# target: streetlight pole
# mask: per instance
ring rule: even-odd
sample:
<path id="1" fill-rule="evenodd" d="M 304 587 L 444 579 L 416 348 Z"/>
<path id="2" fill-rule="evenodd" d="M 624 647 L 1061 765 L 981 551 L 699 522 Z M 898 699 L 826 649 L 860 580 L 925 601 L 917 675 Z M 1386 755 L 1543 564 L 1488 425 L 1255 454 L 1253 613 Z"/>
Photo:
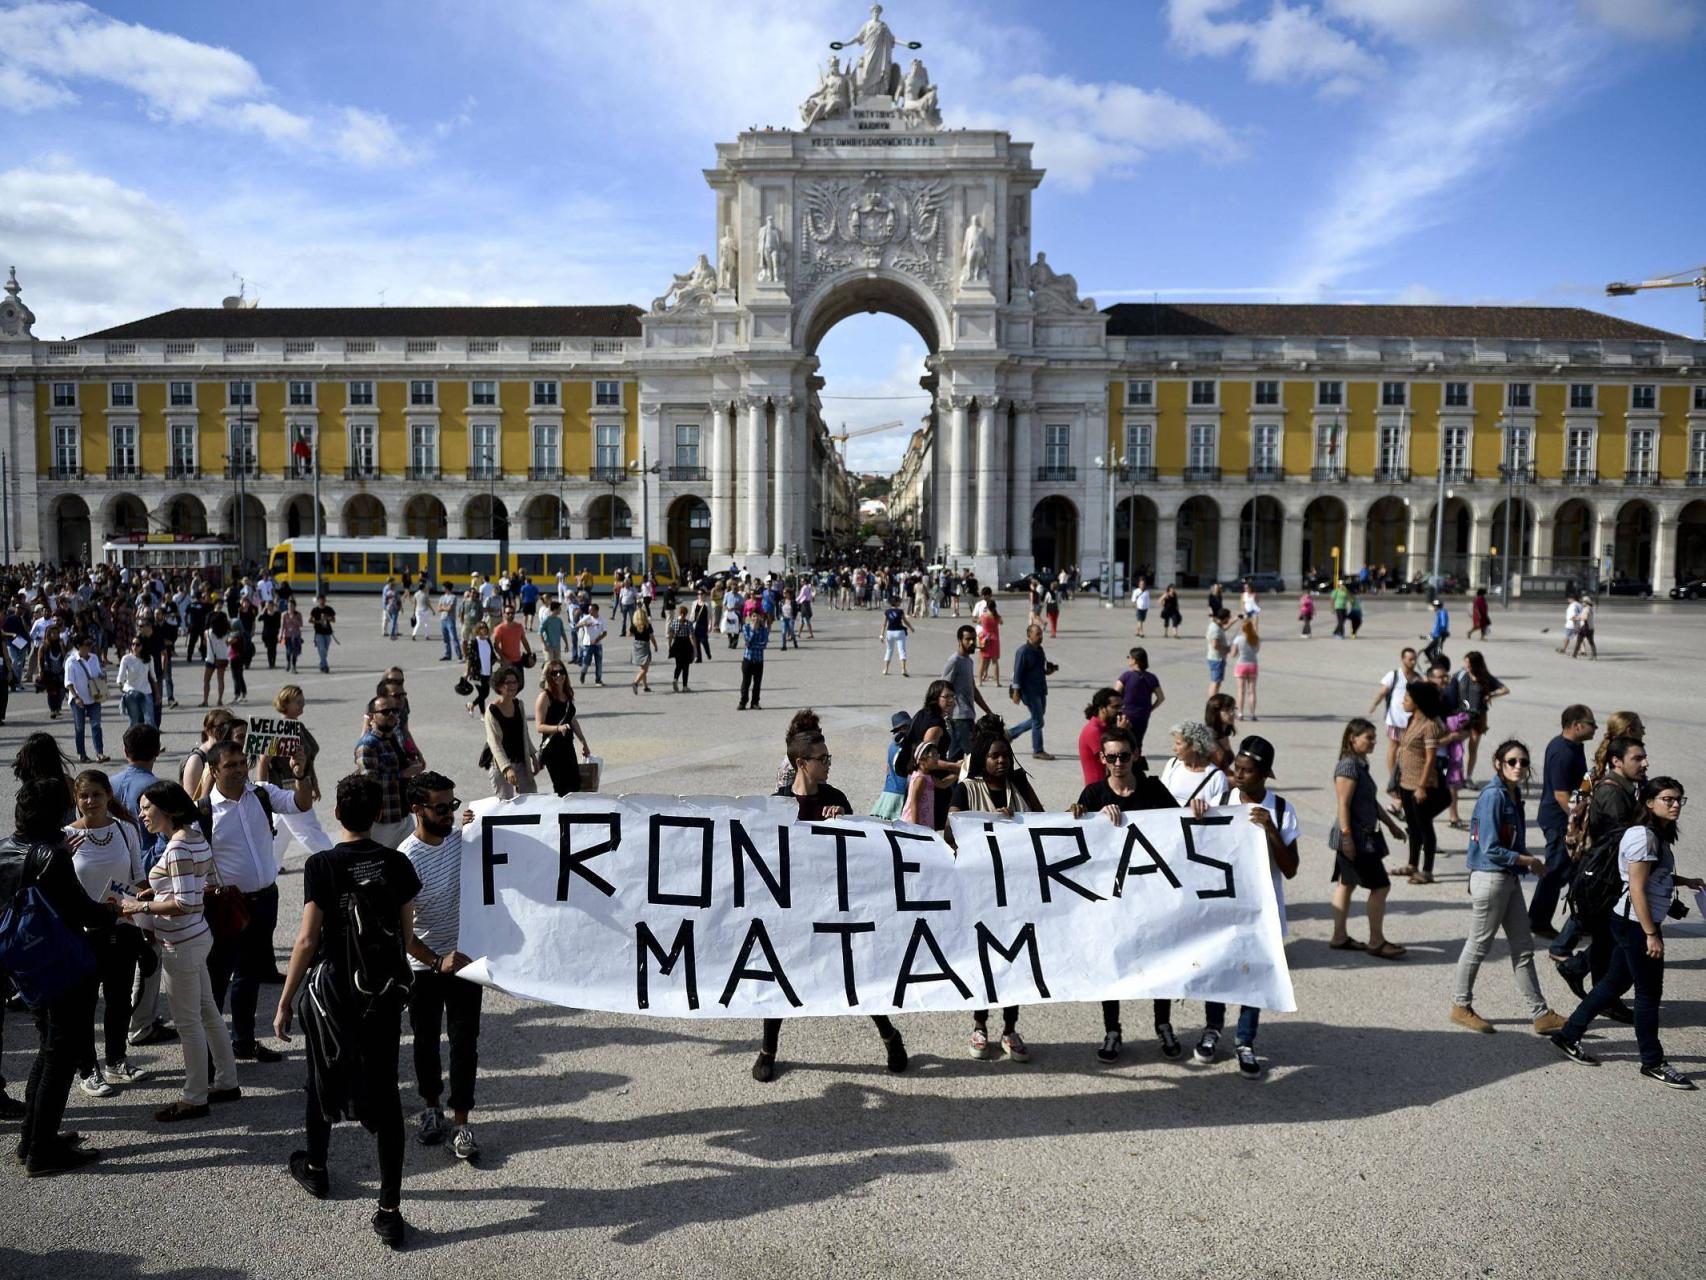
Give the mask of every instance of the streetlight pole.
<path id="1" fill-rule="evenodd" d="M 1124 466 L 1124 458 L 1116 458 L 1110 450 L 1108 456 L 1095 458 L 1096 465 L 1103 467 L 1106 474 L 1106 569 L 1103 586 L 1104 603 L 1110 608 L 1114 602 L 1115 552 L 1115 491 L 1114 478 L 1116 466 Z"/>

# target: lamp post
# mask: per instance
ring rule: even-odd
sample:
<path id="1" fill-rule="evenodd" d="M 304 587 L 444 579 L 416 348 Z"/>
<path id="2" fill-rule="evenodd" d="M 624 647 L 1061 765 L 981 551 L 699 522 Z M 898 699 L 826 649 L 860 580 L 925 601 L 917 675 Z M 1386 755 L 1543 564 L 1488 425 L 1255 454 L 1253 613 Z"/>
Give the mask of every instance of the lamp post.
<path id="1" fill-rule="evenodd" d="M 658 474 L 661 470 L 661 464 L 649 462 L 647 446 L 642 442 L 641 449 L 641 458 L 637 463 L 630 459 L 629 469 L 636 474 L 640 486 L 641 506 L 642 576 L 649 570 L 650 558 L 649 523 L 649 488 L 647 478 L 649 474 Z"/>
<path id="2" fill-rule="evenodd" d="M 1106 569 L 1103 587 L 1104 604 L 1111 608 L 1114 601 L 1115 556 L 1115 506 L 1114 475 L 1116 468 L 1125 466 L 1125 457 L 1117 457 L 1110 452 L 1106 457 L 1099 456 L 1094 459 L 1094 464 L 1104 469 L 1106 474 Z"/>

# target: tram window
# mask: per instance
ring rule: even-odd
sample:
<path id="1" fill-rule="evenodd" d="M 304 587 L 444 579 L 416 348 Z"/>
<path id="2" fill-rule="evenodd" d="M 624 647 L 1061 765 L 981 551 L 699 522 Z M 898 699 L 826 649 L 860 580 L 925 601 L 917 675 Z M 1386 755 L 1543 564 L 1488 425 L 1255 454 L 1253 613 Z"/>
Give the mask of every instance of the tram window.
<path id="1" fill-rule="evenodd" d="M 520 553 L 516 555 L 517 568 L 521 572 L 537 576 L 543 572 L 544 556 L 538 553 Z"/>
<path id="2" fill-rule="evenodd" d="M 549 553 L 546 558 L 546 572 L 553 574 L 560 572 L 571 573 L 572 557 L 567 553 Z"/>
<path id="3" fill-rule="evenodd" d="M 392 554 L 392 570 L 397 573 L 418 573 L 420 569 L 420 553 L 409 553 L 399 552 Z"/>
<path id="4" fill-rule="evenodd" d="M 276 574 L 288 572 L 288 565 L 289 553 L 282 551 L 278 551 L 272 556 L 271 571 Z"/>
<path id="5" fill-rule="evenodd" d="M 576 575 L 585 572 L 596 577 L 602 575 L 601 555 L 595 554 L 578 553 L 571 556 L 572 567 L 571 572 Z"/>
<path id="6" fill-rule="evenodd" d="M 390 574 L 390 564 L 389 553 L 366 553 L 366 570 L 367 574 L 386 575 Z"/>
<path id="7" fill-rule="evenodd" d="M 672 572 L 669 555 L 661 553 L 652 553 L 652 573 L 658 577 L 671 576 Z"/>
<path id="8" fill-rule="evenodd" d="M 637 553 L 632 554 L 611 554 L 604 557 L 606 574 L 614 574 L 618 569 L 633 572 L 640 570 L 642 561 Z"/>
<path id="9" fill-rule="evenodd" d="M 316 572 L 316 554 L 311 551 L 295 550 L 293 553 L 295 572 L 307 574 Z"/>
<path id="10" fill-rule="evenodd" d="M 335 572 L 340 575 L 359 575 L 364 572 L 363 557 L 360 552 L 337 552 L 335 556 Z"/>

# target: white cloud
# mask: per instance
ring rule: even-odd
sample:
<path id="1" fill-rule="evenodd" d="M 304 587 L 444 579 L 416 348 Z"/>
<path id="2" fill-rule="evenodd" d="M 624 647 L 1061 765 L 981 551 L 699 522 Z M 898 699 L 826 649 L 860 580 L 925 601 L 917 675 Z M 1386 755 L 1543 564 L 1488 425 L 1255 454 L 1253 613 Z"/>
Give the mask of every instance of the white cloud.
<path id="1" fill-rule="evenodd" d="M 1243 53 L 1252 80 L 1273 84 L 1318 83 L 1323 94 L 1353 93 L 1381 72 L 1381 60 L 1350 37 L 1332 27 L 1307 5 L 1292 5 L 1276 0 L 1260 18 L 1231 18 L 1221 16 L 1242 8 L 1241 0 L 1170 0 L 1166 14 L 1173 46 L 1188 54 L 1218 56 Z"/>
<path id="2" fill-rule="evenodd" d="M 409 161 L 412 151 L 405 145 L 393 124 L 384 114 L 346 106 L 342 113 L 342 124 L 336 135 L 336 149 L 341 156 L 366 168 Z"/>
<path id="3" fill-rule="evenodd" d="M 310 120 L 270 103 L 248 102 L 238 106 L 231 114 L 232 123 L 240 128 L 257 132 L 275 142 L 292 141 L 297 142 L 306 141 L 312 133 L 313 126 Z"/>
<path id="4" fill-rule="evenodd" d="M 1589 16 L 1617 34 L 1643 40 L 1664 40 L 1677 38 L 1691 34 L 1700 23 L 1700 10 L 1695 0 L 1581 0 L 1582 8 Z"/>

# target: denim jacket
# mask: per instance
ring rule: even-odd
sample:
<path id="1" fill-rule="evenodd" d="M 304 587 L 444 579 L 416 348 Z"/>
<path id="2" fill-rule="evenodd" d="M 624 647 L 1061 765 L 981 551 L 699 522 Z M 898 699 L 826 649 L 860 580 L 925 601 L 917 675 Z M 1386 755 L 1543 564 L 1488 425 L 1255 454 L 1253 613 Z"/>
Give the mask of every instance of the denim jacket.
<path id="1" fill-rule="evenodd" d="M 1526 824 L 1521 802 L 1512 799 L 1506 786 L 1494 782 L 1481 790 L 1471 819 L 1467 861 L 1469 871 L 1502 871 L 1520 874 L 1515 860 L 1526 853 Z"/>

